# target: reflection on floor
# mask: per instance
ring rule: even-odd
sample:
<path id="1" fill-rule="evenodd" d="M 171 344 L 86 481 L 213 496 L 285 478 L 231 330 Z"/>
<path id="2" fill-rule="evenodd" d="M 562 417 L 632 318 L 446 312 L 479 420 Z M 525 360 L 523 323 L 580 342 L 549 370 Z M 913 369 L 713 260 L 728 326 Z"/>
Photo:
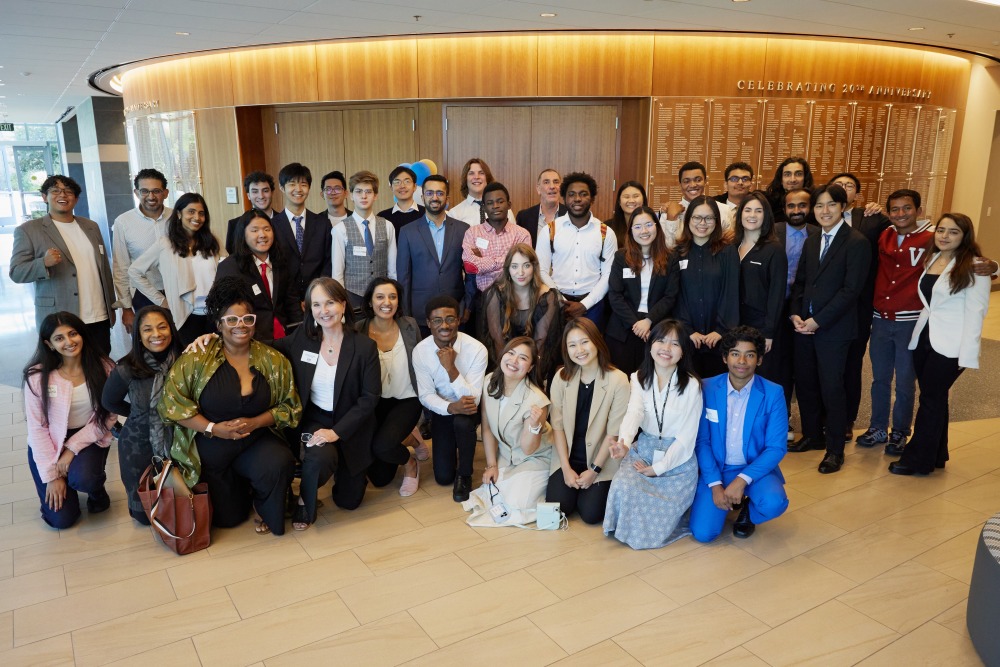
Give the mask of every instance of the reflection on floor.
<path id="1" fill-rule="evenodd" d="M 821 476 L 815 471 L 821 452 L 789 455 L 783 464 L 792 505 L 787 514 L 742 541 L 727 534 L 713 545 L 699 545 L 688 538 L 658 551 L 634 552 L 574 518 L 565 532 L 469 528 L 449 489 L 435 485 L 428 464 L 421 470 L 421 489 L 409 499 L 397 495 L 400 478 L 383 490 L 370 489 L 362 507 L 352 513 L 336 509 L 329 500 L 311 530 L 279 537 L 255 535 L 251 524 L 214 532 L 211 549 L 184 557 L 173 556 L 127 516 L 121 482 L 111 481 L 112 509 L 61 532 L 43 526 L 26 462 L 25 428 L 18 389 L 0 387 L 0 665 L 144 663 L 168 661 L 177 665 L 428 664 L 595 664 L 896 665 L 901 664 L 980 665 L 965 630 L 965 608 L 976 540 L 984 520 L 1000 508 L 1000 419 L 955 423 L 951 428 L 952 458 L 946 469 L 924 479 L 888 476 L 882 452 L 849 448 L 846 467 L 837 475 Z M 118 480 L 115 450 L 108 461 L 109 478 Z"/>

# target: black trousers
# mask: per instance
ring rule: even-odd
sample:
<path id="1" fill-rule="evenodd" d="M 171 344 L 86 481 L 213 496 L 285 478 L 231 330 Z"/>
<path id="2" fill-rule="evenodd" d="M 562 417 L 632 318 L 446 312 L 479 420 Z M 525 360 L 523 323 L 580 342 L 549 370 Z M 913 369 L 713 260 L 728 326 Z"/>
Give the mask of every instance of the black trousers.
<path id="1" fill-rule="evenodd" d="M 178 331 L 178 336 L 181 342 L 182 347 L 186 347 L 203 334 L 214 333 L 206 315 L 197 315 L 193 314 L 188 316 L 184 324 Z"/>
<path id="2" fill-rule="evenodd" d="M 958 360 L 941 355 L 932 348 L 929 339 L 928 327 L 924 328 L 919 339 L 918 345 L 913 354 L 914 365 L 920 390 L 919 403 L 912 437 L 904 449 L 900 462 L 922 473 L 930 473 L 937 467 L 943 467 L 948 458 L 949 391 L 964 369 L 958 367 Z"/>
<path id="3" fill-rule="evenodd" d="M 785 394 L 786 408 L 790 411 L 792 397 L 795 387 L 794 358 L 794 345 L 795 337 L 794 328 L 788 316 L 788 310 L 787 306 L 780 321 L 775 336 L 771 355 L 771 362 L 776 366 L 777 382 L 782 385 Z"/>
<path id="4" fill-rule="evenodd" d="M 835 341 L 817 340 L 815 335 L 795 334 L 795 386 L 800 410 L 803 436 L 819 438 L 823 430 L 823 414 L 825 409 L 827 453 L 844 455 L 844 434 L 847 423 L 847 406 L 845 394 L 845 365 L 851 340 Z"/>
<path id="5" fill-rule="evenodd" d="M 367 484 L 366 470 L 352 475 L 343 452 L 343 446 L 352 444 L 342 441 L 311 447 L 303 447 L 300 487 L 300 497 L 306 507 L 310 522 L 315 520 L 318 490 L 333 478 L 332 500 L 340 508 L 350 510 L 356 509 L 362 502 Z M 301 432 L 306 433 L 322 428 L 330 429 L 334 426 L 332 414 L 320 409 L 310 402 L 306 407 L 301 424 Z"/>
<path id="6" fill-rule="evenodd" d="M 871 335 L 871 328 L 873 316 L 872 308 L 867 308 L 867 312 L 864 316 L 859 312 L 858 323 L 858 335 L 849 346 L 845 368 L 845 391 L 847 410 L 847 424 L 855 423 L 858 415 L 862 394 L 862 371 L 867 348 Z"/>
<path id="7" fill-rule="evenodd" d="M 398 467 L 407 463 L 411 455 L 409 449 L 402 444 L 417 423 L 422 409 L 419 399 L 415 397 L 404 399 L 387 398 L 383 397 L 379 401 L 375 409 L 376 430 L 372 442 L 372 448 L 375 459 L 368 470 L 368 478 L 375 487 L 387 486 L 395 477 Z"/>
<path id="8" fill-rule="evenodd" d="M 722 356 L 721 341 L 713 348 L 709 348 L 703 344 L 701 348 L 694 350 L 694 356 L 693 360 L 694 368 L 700 378 L 705 379 L 727 372 L 727 367 Z"/>
<path id="9" fill-rule="evenodd" d="M 432 454 L 434 474 L 436 482 L 441 485 L 453 484 L 456 475 L 471 477 L 476 444 L 476 429 L 480 421 L 478 412 L 472 415 L 457 414 L 453 415 L 434 414 L 431 429 L 433 445 Z"/>
<path id="10" fill-rule="evenodd" d="M 246 521 L 252 505 L 274 535 L 284 534 L 285 500 L 294 470 L 294 459 L 284 441 L 266 429 L 259 429 L 260 433 L 250 440 L 227 440 L 196 436 L 198 452 L 202 462 L 202 481 L 207 482 L 213 509 L 213 525 L 220 527 L 234 527 Z"/>
<path id="11" fill-rule="evenodd" d="M 111 343 L 110 339 L 111 323 L 109 319 L 97 322 L 84 324 L 88 335 L 94 343 L 106 356 L 110 356 L 111 352 Z"/>
<path id="12" fill-rule="evenodd" d="M 569 488 L 565 483 L 562 470 L 558 470 L 549 477 L 546 493 L 546 502 L 559 502 L 561 510 L 568 518 L 574 511 L 578 511 L 581 518 L 585 523 L 593 525 L 603 523 L 607 500 L 610 489 L 610 481 L 596 482 L 586 489 Z"/>

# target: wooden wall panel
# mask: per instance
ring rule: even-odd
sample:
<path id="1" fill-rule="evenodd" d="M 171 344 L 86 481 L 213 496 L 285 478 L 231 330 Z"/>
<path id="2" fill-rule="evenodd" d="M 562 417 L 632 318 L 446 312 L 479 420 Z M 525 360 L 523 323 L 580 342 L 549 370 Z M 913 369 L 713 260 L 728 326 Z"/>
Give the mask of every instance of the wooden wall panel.
<path id="1" fill-rule="evenodd" d="M 888 86 L 919 89 L 924 61 L 924 53 L 916 50 L 881 46 L 862 42 L 858 47 L 856 73 L 853 80 L 840 79 L 848 84 L 852 81 L 877 86 Z M 912 99 L 886 96 L 886 101 L 913 101 Z M 870 99 L 882 99 L 873 95 Z"/>
<path id="2" fill-rule="evenodd" d="M 538 97 L 586 96 L 617 97 L 650 96 L 652 88 L 654 37 L 650 34 L 618 34 L 612 35 L 590 34 L 581 35 L 563 34 L 539 35 L 538 42 Z"/>
<path id="3" fill-rule="evenodd" d="M 476 97 L 533 97 L 538 95 L 538 37 L 534 35 L 451 36 L 417 40 L 419 97 L 426 99 Z"/>
<path id="4" fill-rule="evenodd" d="M 386 39 L 367 41 L 340 41 L 316 45 L 317 99 L 324 101 L 342 101 L 392 99 L 412 99 L 418 97 L 417 80 L 417 48 L 415 39 Z"/>
<path id="5" fill-rule="evenodd" d="M 635 180 L 644 183 L 647 175 L 647 162 L 651 128 L 650 123 L 651 101 L 647 98 L 621 100 L 620 129 L 618 165 L 618 181 Z"/>
<path id="6" fill-rule="evenodd" d="M 652 95 L 657 96 L 679 95 L 758 96 L 755 91 L 739 91 L 736 84 L 738 79 L 763 79 L 767 40 L 759 37 L 742 37 L 734 36 L 721 40 L 716 36 L 658 34 L 654 40 L 654 51 Z M 697 64 L 692 68 L 692 62 Z"/>
<path id="7" fill-rule="evenodd" d="M 378 176 L 380 185 L 376 210 L 392 207 L 393 197 L 388 178 L 390 172 L 401 163 L 419 161 L 414 128 L 415 106 L 403 107 L 360 110 L 352 109 L 343 111 L 344 161 L 341 168 L 348 177 L 358 170 L 370 170 Z"/>
<path id="8" fill-rule="evenodd" d="M 243 105 L 314 102 L 318 100 L 317 85 L 316 46 L 309 44 L 257 49 L 231 51 L 233 102 L 236 106 Z"/>
<path id="9" fill-rule="evenodd" d="M 858 81 L 858 57 L 860 46 L 854 42 L 826 42 L 813 39 L 798 38 L 794 39 L 768 39 L 763 81 L 810 82 L 821 84 L 834 84 L 835 92 L 821 93 L 822 99 L 840 99 L 845 98 L 838 83 Z M 786 93 L 766 90 L 763 95 L 773 97 L 817 97 L 814 93 Z"/>
<path id="10" fill-rule="evenodd" d="M 417 140 L 418 144 L 417 151 L 420 159 L 429 159 L 435 162 L 439 170 L 443 171 L 445 163 L 443 132 L 443 105 L 439 102 L 418 102 L 417 107 Z"/>
<path id="11" fill-rule="evenodd" d="M 345 156 L 343 111 L 308 111 L 298 112 L 280 111 L 274 115 L 279 127 L 277 138 L 277 161 L 272 168 L 277 187 L 278 172 L 282 166 L 296 161 L 308 167 L 312 173 L 313 183 L 307 202 L 307 208 L 312 211 L 323 211 L 326 207 L 321 191 L 320 180 L 324 174 L 334 169 L 344 170 Z"/>
<path id="12" fill-rule="evenodd" d="M 925 52 L 922 67 L 919 88 L 932 91 L 932 95 L 928 102 L 936 106 L 944 106 L 961 110 L 966 109 L 971 73 L 971 62 L 942 54 Z"/>
<path id="13" fill-rule="evenodd" d="M 212 53 L 173 60 L 158 62 L 127 71 L 123 77 L 123 101 L 126 108 L 132 105 L 156 101 L 157 107 L 136 110 L 126 116 L 143 116 L 155 113 L 217 107 L 232 107 L 234 102 L 230 63 L 230 53 Z"/>
<path id="14" fill-rule="evenodd" d="M 464 200 L 461 191 L 461 170 L 467 160 L 476 156 L 485 161 L 496 179 L 504 184 L 509 190 L 515 211 L 536 203 L 533 176 L 526 176 L 531 170 L 531 108 L 524 106 L 446 106 L 448 124 L 445 135 L 446 163 L 443 169 L 451 184 L 450 200 L 452 207 Z"/>
<path id="15" fill-rule="evenodd" d="M 241 213 L 243 209 L 242 204 L 226 204 L 225 187 L 235 187 L 241 189 L 241 177 L 238 160 L 238 145 L 235 114 L 232 108 L 200 110 L 195 112 L 195 124 L 197 134 L 202 187 L 202 193 L 206 200 L 210 214 L 212 231 L 221 242 L 225 240 L 227 221 Z"/>
<path id="16" fill-rule="evenodd" d="M 615 122 L 619 112 L 618 105 L 543 105 L 531 107 L 531 168 L 518 180 L 528 180 L 533 195 L 537 175 L 543 168 L 554 168 L 563 175 L 576 171 L 584 171 L 594 177 L 598 185 L 598 195 L 592 206 L 593 213 L 603 220 L 610 218 L 614 206 L 618 136 Z M 518 209 L 538 202 L 534 196 L 528 203 L 518 203 Z"/>
<path id="17" fill-rule="evenodd" d="M 267 164 L 263 132 L 262 111 L 261 107 L 236 107 L 235 112 L 239 157 L 239 169 L 242 176 L 258 170 L 267 171 Z M 249 208 L 249 202 L 241 195 L 245 210 Z"/>

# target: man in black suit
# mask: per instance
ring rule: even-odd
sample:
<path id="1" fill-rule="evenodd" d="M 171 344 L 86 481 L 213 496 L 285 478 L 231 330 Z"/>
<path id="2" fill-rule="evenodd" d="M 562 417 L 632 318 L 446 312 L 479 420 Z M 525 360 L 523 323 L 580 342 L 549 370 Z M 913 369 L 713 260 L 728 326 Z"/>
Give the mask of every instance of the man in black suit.
<path id="1" fill-rule="evenodd" d="M 311 186 L 312 179 L 310 169 L 299 163 L 292 163 L 282 167 L 279 173 L 279 185 L 285 200 L 285 208 L 272 216 L 272 224 L 276 238 L 288 267 L 288 275 L 292 276 L 295 292 L 301 300 L 308 285 L 315 278 L 331 275 L 331 228 L 329 220 L 325 214 L 318 214 L 307 210 L 305 205 Z"/>
<path id="2" fill-rule="evenodd" d="M 822 233 L 806 238 L 791 294 L 791 320 L 795 330 L 795 363 L 796 387 L 803 427 L 803 437 L 788 449 L 794 452 L 825 448 L 827 453 L 817 469 L 822 475 L 839 471 L 844 461 L 844 434 L 847 424 L 847 407 L 845 393 L 845 365 L 850 344 L 857 336 L 857 303 L 871 260 L 869 244 L 861 234 L 847 225 L 843 216 L 848 204 L 847 192 L 839 185 L 825 185 L 813 192 L 810 206 Z M 821 438 L 823 410 L 827 416 L 825 445 Z"/>
<path id="3" fill-rule="evenodd" d="M 516 224 L 524 228 L 528 231 L 533 249 L 537 245 L 539 230 L 545 227 L 557 217 L 565 214 L 567 210 L 560 200 L 560 189 L 562 181 L 560 174 L 554 169 L 549 168 L 543 170 L 538 177 L 536 185 L 536 190 L 539 196 L 539 204 L 519 211 L 516 216 Z"/>
<path id="4" fill-rule="evenodd" d="M 271 175 L 261 171 L 253 171 L 244 178 L 243 187 L 251 208 L 256 208 L 267 214 L 269 218 L 273 218 L 274 212 L 272 208 L 272 197 L 274 189 L 274 180 Z M 225 247 L 228 255 L 232 255 L 234 251 L 234 241 L 239 223 L 244 220 L 249 212 L 246 212 L 228 221 Z"/>
<path id="5" fill-rule="evenodd" d="M 892 223 L 877 202 L 871 202 L 865 207 L 853 207 L 861 186 L 859 179 L 851 173 L 841 173 L 834 176 L 828 183 L 840 185 L 847 192 L 848 206 L 844 214 L 845 222 L 864 236 L 869 243 L 870 263 L 857 304 L 857 335 L 849 347 L 845 371 L 845 388 L 847 400 L 847 424 L 844 436 L 847 442 L 853 439 L 853 429 L 859 410 L 862 392 L 862 369 L 871 332 L 873 316 L 873 303 L 878 261 L 878 241 L 882 233 Z"/>
<path id="6" fill-rule="evenodd" d="M 423 182 L 423 200 L 425 204 L 425 216 L 404 226 L 400 231 L 397 246 L 397 278 L 404 287 L 403 313 L 417 318 L 423 337 L 431 335 L 425 318 L 425 305 L 433 297 L 444 294 L 461 301 L 465 293 L 462 255 L 463 249 L 462 244 L 468 224 L 445 215 L 449 192 L 449 184 L 446 178 L 440 175 L 430 175 Z"/>

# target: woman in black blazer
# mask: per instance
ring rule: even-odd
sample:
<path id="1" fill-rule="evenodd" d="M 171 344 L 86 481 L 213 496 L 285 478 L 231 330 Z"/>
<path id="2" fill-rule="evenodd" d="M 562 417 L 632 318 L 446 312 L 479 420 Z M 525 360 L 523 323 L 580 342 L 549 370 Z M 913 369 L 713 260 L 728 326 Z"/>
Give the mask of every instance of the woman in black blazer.
<path id="1" fill-rule="evenodd" d="M 651 208 L 643 206 L 634 210 L 629 218 L 625 238 L 624 248 L 617 251 L 614 257 L 609 278 L 608 300 L 613 310 L 607 326 L 606 339 L 613 364 L 627 375 L 636 371 L 643 357 L 650 329 L 671 314 L 676 301 L 679 287 L 679 271 L 675 256 L 667 247 L 655 213 Z"/>
<path id="2" fill-rule="evenodd" d="M 404 466 L 404 476 L 399 492 L 401 496 L 409 496 L 416 492 L 419 482 L 419 462 L 429 459 L 429 451 L 416 428 L 422 409 L 419 401 L 416 377 L 412 364 L 412 351 L 422 337 L 417 322 L 413 317 L 402 316 L 403 288 L 396 280 L 386 277 L 378 277 L 370 282 L 364 295 L 362 307 L 366 317 L 357 324 L 357 331 L 373 340 L 378 349 L 381 377 L 381 395 L 375 410 L 376 427 L 372 443 L 373 461 L 368 470 L 368 479 L 377 487 L 386 486 L 393 480 L 399 466 Z M 412 456 L 407 446 L 411 443 L 415 447 Z"/>
<path id="3" fill-rule="evenodd" d="M 255 209 L 235 226 L 234 253 L 219 264 L 216 279 L 228 276 L 236 276 L 244 279 L 250 286 L 254 296 L 253 309 L 257 316 L 255 339 L 267 341 L 283 338 L 291 328 L 302 321 L 301 295 L 294 292 L 294 276 L 290 275 L 279 246 L 275 241 L 275 234 L 270 219 L 261 211 Z"/>
<path id="4" fill-rule="evenodd" d="M 734 225 L 735 242 L 740 256 L 740 323 L 758 329 L 765 338 L 765 356 L 757 374 L 774 381 L 780 380 L 778 351 L 773 348 L 783 314 L 788 266 L 786 253 L 776 237 L 774 230 L 774 216 L 765 194 L 758 190 L 749 194 L 737 209 Z"/>
<path id="5" fill-rule="evenodd" d="M 296 385 L 303 407 L 303 417 L 296 433 L 302 441 L 302 471 L 299 504 L 293 513 L 293 529 L 304 530 L 315 521 L 318 489 L 335 477 L 332 497 L 335 504 L 344 509 L 356 509 L 362 501 L 367 483 L 366 472 L 372 461 L 371 445 L 375 427 L 374 414 L 381 390 L 379 360 L 375 342 L 353 330 L 353 316 L 346 290 L 332 278 L 324 277 L 312 281 L 305 291 L 307 307 L 305 320 L 291 335 L 274 342 L 274 347 L 291 360 Z"/>

